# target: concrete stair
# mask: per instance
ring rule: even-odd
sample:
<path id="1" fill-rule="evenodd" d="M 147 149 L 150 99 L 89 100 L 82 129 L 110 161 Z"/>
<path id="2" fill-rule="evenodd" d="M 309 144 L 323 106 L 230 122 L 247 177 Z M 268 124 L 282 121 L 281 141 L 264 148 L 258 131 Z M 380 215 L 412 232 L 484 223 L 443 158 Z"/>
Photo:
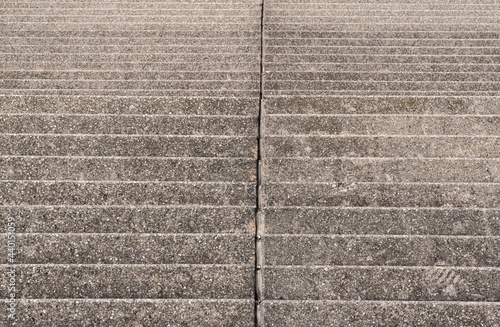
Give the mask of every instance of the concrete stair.
<path id="1" fill-rule="evenodd" d="M 0 7 L 0 141 L 3 146 L 0 151 L 0 211 L 2 231 L 6 230 L 9 217 L 16 221 L 16 250 L 17 326 L 140 326 L 194 325 L 207 326 L 248 326 L 254 323 L 254 248 L 258 113 L 260 78 L 260 4 L 234 0 L 222 4 L 211 1 L 20 1 L 4 2 Z M 7 248 L 2 246 L 0 264 L 1 276 L 8 276 Z M 1 311 L 0 325 L 10 325 L 5 309 Z M 0 288 L 3 299 L 10 297 L 5 283 Z M 0 239 L 7 245 L 7 233 L 2 233 Z"/>
<path id="2" fill-rule="evenodd" d="M 16 223 L 16 326 L 459 326 L 495 326 L 500 324 L 500 135 L 500 7 L 496 0 L 359 0 L 268 0 L 262 1 L 159 0 L 8 0 L 0 5 L 0 243 L 7 244 L 9 219 Z M 0 273 L 6 282 L 10 268 L 7 248 L 0 246 Z M 9 283 L 0 283 L 1 305 L 8 309 Z M 2 309 L 0 326 L 14 325 Z"/>
<path id="3" fill-rule="evenodd" d="M 318 1 L 266 0 L 264 15 L 264 80 L 262 162 L 262 198 L 265 221 L 264 301 L 261 307 L 264 326 L 486 326 L 499 324 L 498 242 L 499 172 L 499 68 L 498 35 L 500 7 L 493 1 L 426 1 L 414 4 L 409 1 Z"/>

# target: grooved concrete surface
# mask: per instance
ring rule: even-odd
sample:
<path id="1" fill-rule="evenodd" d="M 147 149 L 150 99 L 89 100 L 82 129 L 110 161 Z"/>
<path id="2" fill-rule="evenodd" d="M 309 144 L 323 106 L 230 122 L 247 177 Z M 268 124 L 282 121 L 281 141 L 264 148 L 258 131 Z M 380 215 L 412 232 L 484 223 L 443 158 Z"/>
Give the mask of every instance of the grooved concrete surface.
<path id="1" fill-rule="evenodd" d="M 496 1 L 384 1 L 266 0 L 264 20 L 264 85 L 263 198 L 266 221 L 264 326 L 500 326 L 500 321 L 500 141 L 500 39 L 500 8 Z"/>
<path id="2" fill-rule="evenodd" d="M 254 247 L 258 113 L 259 109 L 261 8 L 258 3 L 238 0 L 214 1 L 122 1 L 64 0 L 32 1 L 3 1 L 0 7 L 0 144 L 0 203 L 1 229 L 5 231 L 8 217 L 14 218 L 16 229 L 17 326 L 252 326 L 254 322 Z M 7 281 L 6 247 L 2 246 L 2 281 Z M 7 303 L 3 300 L 0 325 L 8 326 Z M 7 284 L 2 282 L 0 293 L 4 299 L 8 298 Z M 1 244 L 7 244 L 6 234 L 1 234 Z"/>
<path id="3" fill-rule="evenodd" d="M 253 0 L 105 1 L 90 0 L 4 0 L 0 6 L 0 234 L 1 303 L 0 326 L 8 326 L 9 271 L 7 221 L 15 221 L 16 326 L 385 326 L 500 326 L 500 5 L 494 0 L 383 0 L 266 0 L 261 34 L 261 4 Z M 255 211 L 259 193 L 266 224 L 257 226 L 264 234 L 263 301 L 257 308 L 263 315 L 255 320 Z M 259 118 L 261 40 L 263 44 L 262 110 Z M 263 172 L 256 176 L 259 153 Z"/>

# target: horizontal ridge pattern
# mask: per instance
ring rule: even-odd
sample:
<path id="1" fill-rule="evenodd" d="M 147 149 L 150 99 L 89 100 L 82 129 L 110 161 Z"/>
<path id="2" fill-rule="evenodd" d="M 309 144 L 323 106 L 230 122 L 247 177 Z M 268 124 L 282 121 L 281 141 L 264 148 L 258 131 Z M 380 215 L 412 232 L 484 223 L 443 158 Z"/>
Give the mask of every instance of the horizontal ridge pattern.
<path id="1" fill-rule="evenodd" d="M 262 176 L 261 198 L 266 222 L 264 280 L 264 326 L 383 326 L 394 325 L 429 326 L 496 325 L 500 320 L 498 315 L 500 283 L 496 277 L 500 266 L 499 209 L 500 98 L 499 5 L 494 1 L 379 1 L 266 0 L 264 15 L 264 74 Z"/>
<path id="2" fill-rule="evenodd" d="M 234 326 L 251 326 L 254 322 L 255 208 L 258 146 L 257 137 L 260 87 L 261 7 L 259 3 L 239 0 L 229 0 L 223 4 L 212 1 L 88 1 L 16 1 L 4 1 L 0 6 L 0 165 L 0 238 L 3 245 L 11 241 L 13 225 L 15 230 L 14 266 L 7 246 L 0 247 L 0 274 L 5 278 L 15 268 L 16 326 Z M 13 321 L 8 315 L 9 303 L 3 299 L 0 326 L 10 326 Z M 6 283 L 1 283 L 0 292 L 5 300 L 13 296 Z"/>

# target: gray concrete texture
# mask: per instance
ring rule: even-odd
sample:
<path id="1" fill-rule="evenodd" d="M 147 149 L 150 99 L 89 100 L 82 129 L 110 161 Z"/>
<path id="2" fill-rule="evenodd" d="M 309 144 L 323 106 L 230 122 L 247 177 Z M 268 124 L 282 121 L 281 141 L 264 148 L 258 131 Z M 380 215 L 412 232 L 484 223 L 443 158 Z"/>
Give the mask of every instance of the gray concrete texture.
<path id="1" fill-rule="evenodd" d="M 16 248 L 17 326 L 249 326 L 254 324 L 255 205 L 257 173 L 261 7 L 258 3 L 236 0 L 223 3 L 191 1 L 83 1 L 13 1 L 0 4 L 0 94 L 1 172 L 0 209 L 2 231 L 6 231 L 9 217 L 16 222 Z M 7 247 L 1 246 L 2 298 L 8 298 L 5 280 L 8 270 Z M 1 310 L 0 325 L 12 325 L 6 310 Z M 2 233 L 0 239 L 7 245 L 7 234 Z"/>
<path id="2" fill-rule="evenodd" d="M 166 0 L 104 0 L 11 0 L 0 4 L 0 221 L 1 326 L 262 326 L 500 326 L 500 7 L 496 0 L 361 0 L 270 0 L 260 1 Z M 7 316 L 9 269 L 7 244 L 9 220 L 16 222 L 16 322 Z"/>
<path id="3" fill-rule="evenodd" d="M 500 8 L 494 1 L 427 1 L 416 3 L 408 1 L 291 1 L 266 0 L 264 14 L 264 81 L 262 161 L 262 199 L 265 217 L 263 326 L 500 326 L 499 309 L 499 206 L 498 163 L 500 122 L 498 37 Z"/>

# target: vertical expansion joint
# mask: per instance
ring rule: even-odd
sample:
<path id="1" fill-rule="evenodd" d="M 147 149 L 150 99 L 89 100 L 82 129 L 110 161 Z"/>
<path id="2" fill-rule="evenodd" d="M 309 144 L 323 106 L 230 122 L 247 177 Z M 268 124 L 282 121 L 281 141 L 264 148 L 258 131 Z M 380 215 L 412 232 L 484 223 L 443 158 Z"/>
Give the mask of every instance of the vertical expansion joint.
<path id="1" fill-rule="evenodd" d="M 262 211 L 263 207 L 263 194 L 262 190 L 263 180 L 263 162 L 262 164 L 263 152 L 264 122 L 263 105 L 264 79 L 264 12 L 265 0 L 260 0 L 259 3 L 261 7 L 260 28 L 260 70 L 259 93 L 258 130 L 257 172 L 256 201 L 256 208 L 255 225 L 256 229 L 255 238 L 255 303 L 254 311 L 255 313 L 255 326 L 259 327 L 264 325 L 264 307 L 262 304 L 264 298 L 263 294 L 264 290 L 264 279 L 263 275 L 264 265 L 264 250 L 263 246 L 265 225 L 264 222 L 264 215 Z"/>

